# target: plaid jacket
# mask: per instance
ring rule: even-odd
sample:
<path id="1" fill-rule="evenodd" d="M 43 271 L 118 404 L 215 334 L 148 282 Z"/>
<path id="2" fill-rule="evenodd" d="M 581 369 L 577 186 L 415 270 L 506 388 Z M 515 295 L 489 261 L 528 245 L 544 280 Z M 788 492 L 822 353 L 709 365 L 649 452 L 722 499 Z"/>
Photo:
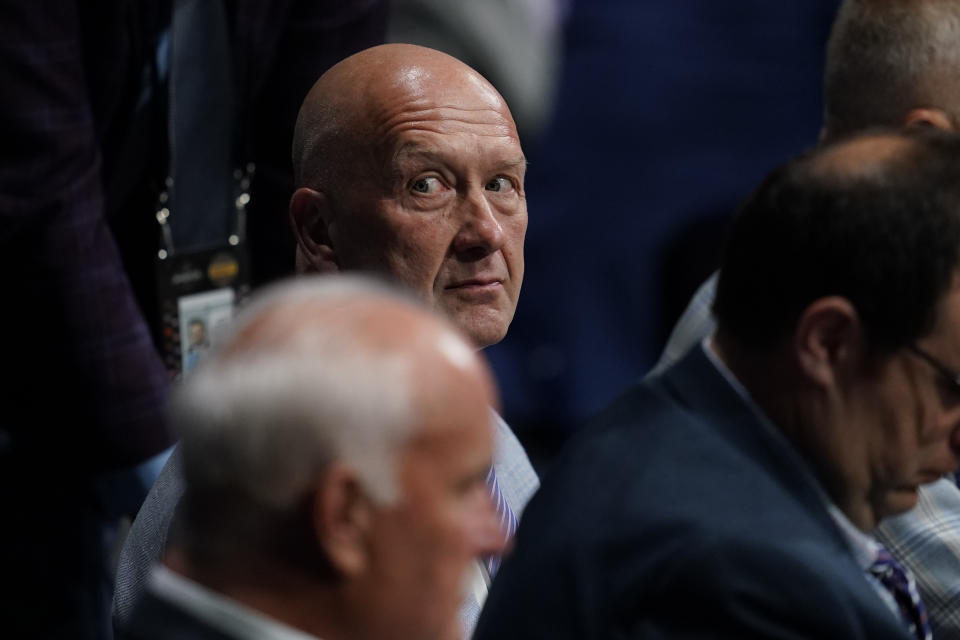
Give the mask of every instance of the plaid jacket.
<path id="1" fill-rule="evenodd" d="M 0 461 L 14 460 L 30 466 L 39 458 L 57 467 L 88 472 L 131 464 L 167 447 L 171 441 L 161 418 L 168 377 L 154 347 L 147 320 L 153 315 L 153 260 L 157 247 L 153 205 L 166 168 L 164 101 L 146 80 L 160 32 L 169 24 L 170 0 L 46 0 L 39 2 L 0 0 L 0 85 L 5 93 L 0 108 L 3 145 L 0 155 L 0 263 L 4 300 L 0 323 L 7 380 L 0 423 Z M 303 97 L 321 72 L 346 55 L 382 40 L 386 9 L 380 1 L 348 2 L 329 0 L 226 0 L 235 55 L 236 121 L 242 123 L 243 158 L 258 162 L 258 186 L 248 214 L 254 277 L 273 275 L 292 262 L 293 248 L 284 214 L 292 185 L 289 146 L 296 114 Z"/>

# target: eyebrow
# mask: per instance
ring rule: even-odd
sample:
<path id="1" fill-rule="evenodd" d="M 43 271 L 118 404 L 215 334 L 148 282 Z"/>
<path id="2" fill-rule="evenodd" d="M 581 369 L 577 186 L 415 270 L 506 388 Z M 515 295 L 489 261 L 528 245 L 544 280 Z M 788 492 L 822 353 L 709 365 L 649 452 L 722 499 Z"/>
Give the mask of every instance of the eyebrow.
<path id="1" fill-rule="evenodd" d="M 392 161 L 394 164 L 399 161 L 407 159 L 420 159 L 440 162 L 444 162 L 448 161 L 445 155 L 423 147 L 418 142 L 406 142 L 393 154 Z M 499 170 L 508 169 L 526 168 L 527 164 L 527 159 L 522 153 L 514 158 L 502 161 L 494 165 L 495 169 Z"/>
<path id="2" fill-rule="evenodd" d="M 505 161 L 497 165 L 498 166 L 504 168 L 512 169 L 521 168 L 526 168 L 528 164 L 526 157 L 523 154 L 514 159 Z"/>

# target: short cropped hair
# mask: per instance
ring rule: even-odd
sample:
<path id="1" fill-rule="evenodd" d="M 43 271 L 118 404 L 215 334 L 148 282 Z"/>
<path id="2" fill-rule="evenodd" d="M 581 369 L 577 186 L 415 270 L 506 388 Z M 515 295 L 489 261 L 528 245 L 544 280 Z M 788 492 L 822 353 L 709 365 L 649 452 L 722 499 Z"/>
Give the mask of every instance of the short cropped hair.
<path id="1" fill-rule="evenodd" d="M 918 130 L 899 134 L 908 144 L 901 155 L 872 163 L 868 170 L 841 171 L 825 168 L 823 160 L 836 146 L 830 144 L 800 157 L 773 171 L 742 207 L 734 221 L 724 252 L 714 307 L 719 331 L 739 345 L 755 351 L 771 348 L 792 335 L 802 310 L 819 298 L 836 295 L 848 299 L 858 312 L 871 350 L 886 353 L 909 344 L 932 330 L 940 300 L 952 282 L 960 254 L 960 136 L 936 131 Z"/>
<path id="2" fill-rule="evenodd" d="M 393 501 L 397 496 L 396 455 L 411 434 L 418 418 L 412 405 L 411 358 L 367 344 L 343 322 L 302 322 L 289 333 L 243 349 L 232 343 L 278 306 L 297 311 L 319 301 L 331 305 L 359 296 L 385 298 L 420 308 L 420 304 L 384 285 L 356 276 L 304 276 L 266 291 L 239 316 L 230 338 L 176 390 L 171 403 L 171 422 L 183 437 L 180 445 L 187 491 L 178 513 L 177 540 L 192 557 L 216 562 L 216 556 L 229 557 L 225 537 L 235 541 L 236 546 L 283 553 L 304 550 L 286 536 L 293 530 L 309 531 L 305 494 L 331 461 L 345 461 L 356 470 L 371 498 L 384 504 Z"/>
<path id="3" fill-rule="evenodd" d="M 833 26 L 828 44 L 824 80 L 824 117 L 826 138 L 833 139 L 870 127 L 899 126 L 908 112 L 915 107 L 939 108 L 955 118 L 958 110 L 953 93 L 960 83 L 950 79 L 960 74 L 960 4 L 952 0 L 846 0 L 841 7 Z"/>

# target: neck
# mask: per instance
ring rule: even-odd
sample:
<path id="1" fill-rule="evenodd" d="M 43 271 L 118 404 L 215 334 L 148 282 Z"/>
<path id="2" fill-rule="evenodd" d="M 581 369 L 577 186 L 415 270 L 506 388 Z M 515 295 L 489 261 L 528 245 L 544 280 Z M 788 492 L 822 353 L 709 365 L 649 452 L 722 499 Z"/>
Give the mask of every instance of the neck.
<path id="1" fill-rule="evenodd" d="M 855 495 L 849 488 L 860 484 L 852 480 L 857 471 L 844 462 L 849 460 L 849 451 L 858 446 L 855 432 L 836 424 L 836 400 L 826 391 L 809 383 L 795 364 L 786 344 L 763 351 L 746 349 L 719 334 L 711 342 L 711 348 L 748 392 L 752 400 L 805 461 L 828 497 L 859 529 L 869 532 L 875 527 L 877 521 L 867 495 Z"/>
<path id="2" fill-rule="evenodd" d="M 263 559 L 247 558 L 234 562 L 230 567 L 209 567 L 185 561 L 182 555 L 175 555 L 164 560 L 169 568 L 202 585 L 225 596 L 246 607 L 291 627 L 325 640 L 342 640 L 356 636 L 346 623 L 345 607 L 339 596 L 336 580 L 319 579 L 297 569 L 291 569 Z"/>

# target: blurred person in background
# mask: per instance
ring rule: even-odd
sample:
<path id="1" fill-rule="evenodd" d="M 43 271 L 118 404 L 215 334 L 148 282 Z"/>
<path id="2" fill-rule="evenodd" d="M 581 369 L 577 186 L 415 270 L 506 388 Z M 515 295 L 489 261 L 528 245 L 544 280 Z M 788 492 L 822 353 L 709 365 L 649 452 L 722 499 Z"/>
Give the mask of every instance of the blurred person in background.
<path id="1" fill-rule="evenodd" d="M 442 51 L 460 60 L 484 76 L 501 94 L 510 106 L 520 137 L 528 147 L 538 144 L 553 115 L 562 54 L 562 23 L 569 6 L 568 0 L 475 0 L 471 2 L 450 2 L 443 0 L 391 0 L 387 36 L 389 42 L 417 44 Z"/>
<path id="2" fill-rule="evenodd" d="M 116 477 L 109 471 L 127 468 L 166 450 L 173 441 L 161 419 L 169 374 L 159 353 L 161 322 L 155 277 L 162 233 L 155 214 L 171 170 L 170 77 L 185 66 L 201 72 L 198 91 L 178 93 L 179 115 L 202 114 L 226 99 L 226 106 L 201 122 L 200 130 L 224 129 L 228 151 L 222 168 L 198 162 L 197 176 L 223 169 L 223 194 L 232 210 L 231 173 L 235 165 L 257 164 L 246 216 L 254 283 L 292 270 L 292 244 L 282 215 L 293 186 L 288 149 L 298 106 L 317 75 L 347 54 L 383 40 L 385 3 L 284 0 L 52 1 L 40 3 L 5 1 L 0 3 L 0 81 L 5 89 L 0 114 L 5 143 L 0 165 L 0 256 L 7 310 L 0 322 L 0 333 L 8 338 L 4 358 L 11 372 L 4 385 L 4 412 L 0 422 L 0 505 L 7 523 L 2 553 L 5 633 L 26 637 L 106 638 L 110 635 L 109 604 L 113 579 L 108 559 L 119 516 L 134 514 L 159 467 Z M 208 48 L 191 48 L 181 26 Z M 214 84 L 230 84 L 230 95 L 206 90 Z M 172 218 L 187 222 L 194 217 L 175 207 Z"/>

